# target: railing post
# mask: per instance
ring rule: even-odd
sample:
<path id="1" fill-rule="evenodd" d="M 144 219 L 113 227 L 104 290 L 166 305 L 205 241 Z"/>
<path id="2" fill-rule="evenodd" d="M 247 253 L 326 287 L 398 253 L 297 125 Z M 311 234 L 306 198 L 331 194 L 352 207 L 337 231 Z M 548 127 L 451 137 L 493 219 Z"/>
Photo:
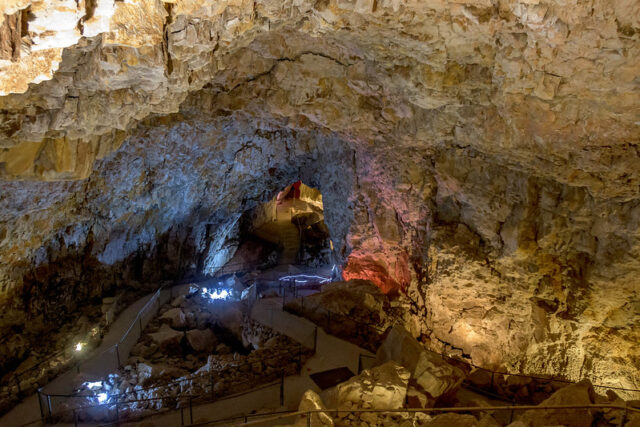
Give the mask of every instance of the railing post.
<path id="1" fill-rule="evenodd" d="M 115 397 L 116 403 L 115 407 L 116 409 L 116 426 L 119 426 L 119 397 L 117 394 Z"/>
<path id="2" fill-rule="evenodd" d="M 314 353 L 314 355 L 317 349 L 318 330 L 317 324 L 314 329 L 314 348 L 313 346 Z"/>
<path id="3" fill-rule="evenodd" d="M 362 354 L 359 354 L 358 359 L 358 363 L 357 374 L 360 374 L 362 369 Z"/>
<path id="4" fill-rule="evenodd" d="M 307 417 L 306 415 L 307 423 L 307 427 L 311 427 L 311 413 L 309 412 L 307 412 Z"/>
<path id="5" fill-rule="evenodd" d="M 121 365 L 119 350 L 119 345 L 120 344 L 116 343 L 116 348 L 117 364 L 117 368 L 119 369 Z"/>
<path id="6" fill-rule="evenodd" d="M 76 427 L 78 427 L 78 420 L 77 411 L 74 407 L 73 411 L 74 425 Z"/>
<path id="7" fill-rule="evenodd" d="M 20 381 L 19 377 L 17 373 L 15 373 L 14 376 L 14 378 L 16 382 L 18 390 L 18 396 L 20 397 L 22 395 L 22 391 L 20 385 Z"/>
<path id="8" fill-rule="evenodd" d="M 623 427 L 624 426 L 626 422 L 627 416 L 628 411 L 626 405 L 622 413 L 620 420 L 619 427 Z"/>
<path id="9" fill-rule="evenodd" d="M 40 386 L 37 390 L 37 396 L 39 404 L 40 413 L 41 415 L 41 420 L 44 427 L 44 423 L 45 417 L 44 412 L 42 404 L 42 399 L 41 388 Z"/>
<path id="10" fill-rule="evenodd" d="M 281 407 L 284 406 L 284 383 L 285 373 L 283 369 L 281 376 L 280 391 L 280 405 Z"/>
<path id="11" fill-rule="evenodd" d="M 286 290 L 286 286 L 283 286 L 282 299 L 282 310 L 284 311 L 285 306 Z"/>
<path id="12" fill-rule="evenodd" d="M 184 426 L 184 407 L 182 404 L 180 407 L 181 424 L 181 426 Z"/>
<path id="13" fill-rule="evenodd" d="M 212 401 L 215 400 L 214 386 L 213 375 L 213 371 L 210 371 L 210 381 L 211 395 L 211 399 Z"/>
<path id="14" fill-rule="evenodd" d="M 189 398 L 189 406 L 190 420 L 190 424 L 193 424 L 193 407 L 192 402 L 193 398 L 191 395 Z"/>

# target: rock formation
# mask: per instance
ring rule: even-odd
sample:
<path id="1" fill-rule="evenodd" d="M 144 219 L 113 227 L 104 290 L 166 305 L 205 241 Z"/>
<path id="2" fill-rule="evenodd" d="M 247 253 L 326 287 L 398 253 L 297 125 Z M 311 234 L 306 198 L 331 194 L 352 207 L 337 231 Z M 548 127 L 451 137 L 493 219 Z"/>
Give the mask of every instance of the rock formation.
<path id="1" fill-rule="evenodd" d="M 638 147 L 640 107 L 640 4 L 634 0 L 284 0 L 158 0 L 96 1 L 8 0 L 0 5 L 0 304 L 0 347 L 18 331 L 29 339 L 34 318 L 50 322 L 113 289 L 203 272 L 214 273 L 238 247 L 242 216 L 299 178 L 322 192 L 325 220 L 346 278 L 370 279 L 403 308 L 405 326 L 435 349 L 456 352 L 482 366 L 556 375 L 640 389 L 640 287 L 640 154 Z M 2 370 L 17 364 L 29 343 L 2 357 Z"/>

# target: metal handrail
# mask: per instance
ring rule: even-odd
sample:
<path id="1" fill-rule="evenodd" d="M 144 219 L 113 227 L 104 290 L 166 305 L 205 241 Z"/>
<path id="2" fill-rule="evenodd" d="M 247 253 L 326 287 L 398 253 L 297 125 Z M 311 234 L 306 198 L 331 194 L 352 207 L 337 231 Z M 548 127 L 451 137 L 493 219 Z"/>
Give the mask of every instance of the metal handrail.
<path id="1" fill-rule="evenodd" d="M 249 425 L 271 421 L 275 421 L 297 416 L 304 416 L 308 417 L 313 414 L 363 413 L 395 413 L 399 414 L 406 413 L 430 413 L 465 412 L 498 411 L 535 410 L 559 410 L 592 409 L 613 409 L 622 410 L 628 412 L 640 413 L 640 409 L 631 406 L 614 404 L 586 404 L 584 405 L 526 405 L 492 406 L 456 407 L 430 408 L 381 409 L 319 409 L 304 411 L 275 412 L 242 416 L 231 417 L 210 421 L 193 424 L 189 424 L 189 427 L 198 427 L 224 423 L 237 419 L 243 419 L 247 420 L 241 425 Z M 251 418 L 259 418 L 259 420 L 248 420 Z"/>
<path id="2" fill-rule="evenodd" d="M 66 353 L 69 350 L 62 350 L 51 354 L 34 365 L 19 372 L 15 372 L 12 378 L 18 375 L 18 377 L 41 368 L 41 365 L 49 363 L 59 356 Z M 241 266 L 259 266 L 267 264 L 263 262 L 247 263 L 249 262 L 234 262 L 212 267 L 218 269 L 226 267 Z M 119 342 L 123 341 L 131 330 L 135 326 L 140 314 L 148 308 L 148 305 L 153 301 L 149 300 L 139 311 L 135 318 L 127 330 L 123 335 Z M 188 279 L 186 280 L 178 281 L 169 286 L 162 286 L 155 291 L 157 292 L 163 289 L 170 288 L 194 282 L 194 280 Z M 196 283 L 214 279 L 208 276 L 208 278 L 200 279 L 194 278 Z M 279 264 L 272 267 L 273 268 L 288 265 L 290 264 Z M 114 345 L 104 350 L 105 351 L 112 350 L 115 345 Z M 12 381 L 9 381 L 5 384 L 10 385 Z M 231 272 L 224 274 L 232 274 Z M 85 362 L 89 359 L 87 359 L 82 362 Z"/>
<path id="3" fill-rule="evenodd" d="M 449 360 L 459 363 L 494 374 L 513 376 L 533 379 L 551 382 L 558 382 L 575 385 L 576 381 L 552 377 L 545 377 L 534 375 L 530 375 L 519 373 L 511 373 L 491 370 L 464 360 L 452 357 L 444 353 L 440 353 L 424 347 L 424 350 L 440 356 Z M 373 330 L 381 335 L 387 332 L 389 328 L 384 330 L 376 326 L 355 320 L 355 319 L 348 317 L 348 321 L 365 328 Z M 640 389 L 628 388 L 596 384 L 592 384 L 593 387 L 597 387 L 607 389 L 634 392 L 640 392 Z M 331 310 L 323 309 L 327 313 L 330 320 L 332 316 L 347 317 L 345 315 L 333 312 Z M 301 296 L 293 298 L 303 300 L 312 296 Z M 400 323 L 398 318 L 392 318 L 392 324 Z M 301 314 L 304 318 L 305 313 L 304 309 L 304 305 L 301 305 Z M 315 323 L 311 317 L 306 319 Z M 283 310 L 287 310 L 283 303 Z M 326 333 L 332 333 L 329 329 Z M 296 309 L 292 310 L 295 314 Z"/>
<path id="4" fill-rule="evenodd" d="M 125 392 L 109 394 L 109 398 L 120 398 L 129 394 L 133 394 L 166 388 L 171 386 L 178 385 L 186 381 L 190 381 L 202 378 L 210 378 L 212 373 L 206 373 L 204 374 L 187 376 L 183 378 L 174 380 L 150 387 L 137 389 L 133 390 L 129 393 Z M 43 395 L 54 397 L 79 398 L 87 398 L 96 397 L 96 394 L 85 394 L 73 393 L 71 394 L 45 394 Z M 266 361 L 276 360 L 283 356 L 291 356 L 290 350 L 285 352 L 282 352 L 261 360 Z M 254 364 L 252 363 L 245 361 L 244 362 L 231 366 L 231 368 L 239 368 L 245 366 L 250 366 Z M 301 364 L 300 356 L 294 362 Z M 79 409 L 91 407 L 90 405 L 85 407 L 80 407 Z M 128 402 L 135 402 L 139 400 L 125 401 Z M 299 350 L 299 356 L 303 353 Z M 303 347 L 300 343 L 298 346 Z"/>
<path id="5" fill-rule="evenodd" d="M 218 397 L 214 397 L 213 390 L 213 376 L 209 373 L 177 380 L 163 385 L 133 391 L 132 393 L 154 390 L 174 384 L 179 384 L 182 382 L 191 380 L 195 378 L 207 377 L 211 379 L 210 384 L 204 384 L 205 389 L 207 385 L 211 388 L 211 393 L 204 393 L 196 395 L 186 394 L 175 396 L 170 395 L 166 396 L 151 398 L 124 400 L 120 400 L 121 396 L 126 396 L 127 393 L 114 394 L 108 397 L 116 401 L 99 404 L 81 406 L 64 410 L 54 414 L 57 418 L 73 412 L 74 418 L 78 412 L 85 411 L 101 407 L 111 407 L 116 406 L 116 408 L 141 402 L 147 402 L 171 399 L 175 399 L 179 402 L 182 403 L 188 400 L 190 411 L 192 410 L 192 401 L 199 400 L 203 403 L 211 403 L 250 393 L 258 389 L 270 387 L 279 382 L 283 385 L 286 369 L 285 367 L 280 373 L 281 380 L 276 381 L 272 381 L 250 389 L 225 396 Z M 299 350 L 297 359 L 287 364 L 287 366 L 293 363 L 297 364 L 297 372 L 302 368 L 302 345 L 298 344 Z M 48 396 L 55 397 L 90 398 L 96 396 L 88 395 L 50 395 Z M 291 352 L 282 352 L 278 354 L 270 357 L 264 360 L 273 360 L 283 355 L 291 356 Z M 248 383 L 252 383 L 250 379 L 243 381 L 234 383 L 234 385 Z M 252 363 L 244 362 L 235 367 L 252 365 Z M 38 421 L 33 421 L 25 425 L 33 424 Z M 314 350 L 308 347 L 307 352 Z M 156 411 L 161 412 L 171 411 L 167 407 L 167 411 Z M 116 409 L 116 413 L 120 412 Z"/>

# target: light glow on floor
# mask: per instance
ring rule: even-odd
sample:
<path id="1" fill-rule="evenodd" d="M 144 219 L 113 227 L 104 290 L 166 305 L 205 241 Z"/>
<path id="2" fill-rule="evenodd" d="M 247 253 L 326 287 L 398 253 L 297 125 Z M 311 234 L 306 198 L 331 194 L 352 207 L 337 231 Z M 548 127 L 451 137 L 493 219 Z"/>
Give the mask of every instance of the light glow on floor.
<path id="1" fill-rule="evenodd" d="M 213 300 L 225 300 L 229 298 L 230 294 L 228 290 L 224 289 L 217 289 L 209 291 L 208 287 L 202 289 L 202 294 L 203 296 Z"/>

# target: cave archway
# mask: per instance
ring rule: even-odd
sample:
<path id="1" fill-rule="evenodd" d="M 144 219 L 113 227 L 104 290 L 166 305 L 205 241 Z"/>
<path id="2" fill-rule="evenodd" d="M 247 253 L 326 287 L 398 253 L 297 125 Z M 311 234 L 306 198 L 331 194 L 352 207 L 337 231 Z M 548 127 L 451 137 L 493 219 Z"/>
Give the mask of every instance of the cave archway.
<path id="1" fill-rule="evenodd" d="M 285 187 L 269 200 L 244 213 L 239 225 L 237 249 L 233 256 L 217 274 L 227 274 L 233 272 L 243 272 L 278 268 L 284 271 L 294 266 L 302 271 L 321 271 L 326 275 L 332 274 L 332 278 L 337 278 L 336 257 L 329 229 L 325 223 L 324 205 L 322 193 L 317 189 L 306 185 L 300 179 Z"/>

